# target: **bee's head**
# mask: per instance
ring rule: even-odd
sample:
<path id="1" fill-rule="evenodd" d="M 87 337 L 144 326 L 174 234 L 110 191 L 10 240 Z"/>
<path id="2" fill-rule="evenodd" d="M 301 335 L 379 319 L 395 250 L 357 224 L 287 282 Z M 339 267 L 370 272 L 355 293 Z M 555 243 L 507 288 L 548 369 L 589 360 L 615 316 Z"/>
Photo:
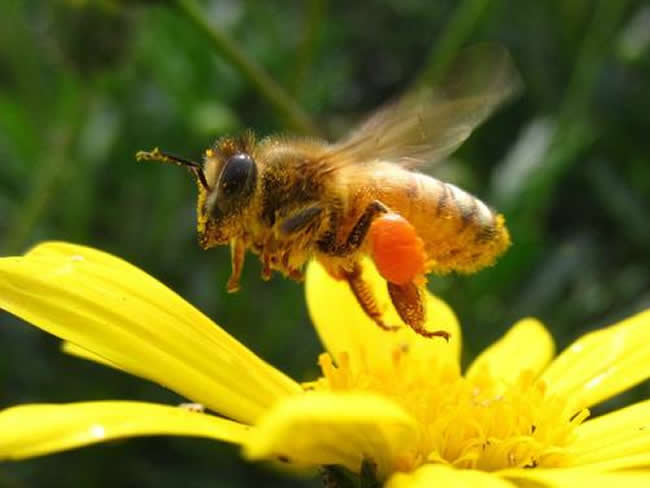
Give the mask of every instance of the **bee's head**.
<path id="1" fill-rule="evenodd" d="M 197 173 L 199 192 L 197 207 L 197 228 L 201 246 L 205 248 L 227 243 L 239 234 L 241 223 L 241 215 L 251 202 L 257 183 L 257 164 L 254 158 L 254 139 L 251 133 L 246 133 L 241 137 L 236 139 L 228 138 L 220 140 L 212 147 L 205 151 L 203 170 L 204 179 Z"/>
<path id="2" fill-rule="evenodd" d="M 199 191 L 197 205 L 197 229 L 201 246 L 207 249 L 218 244 L 225 244 L 241 234 L 241 216 L 251 201 L 257 182 L 257 167 L 254 157 L 255 142 L 253 134 L 248 132 L 238 138 L 227 138 L 220 140 L 205 152 L 203 165 L 177 156 L 162 152 L 157 148 L 150 152 L 141 151 L 135 156 L 139 160 L 152 160 L 176 164 L 189 168 L 195 176 Z"/>

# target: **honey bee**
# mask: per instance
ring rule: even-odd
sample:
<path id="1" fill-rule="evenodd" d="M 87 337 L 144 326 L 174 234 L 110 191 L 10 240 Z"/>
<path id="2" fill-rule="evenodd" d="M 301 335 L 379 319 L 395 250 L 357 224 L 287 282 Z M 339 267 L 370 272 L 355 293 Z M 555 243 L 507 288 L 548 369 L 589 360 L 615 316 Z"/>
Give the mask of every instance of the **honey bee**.
<path id="1" fill-rule="evenodd" d="M 226 286 L 230 293 L 238 290 L 246 250 L 250 250 L 262 260 L 262 278 L 268 280 L 274 270 L 294 280 L 301 280 L 303 267 L 309 259 L 317 259 L 334 279 L 346 280 L 363 310 L 381 328 L 392 331 L 397 327 L 384 321 L 382 312 L 361 273 L 360 260 L 364 254 L 373 257 L 386 278 L 390 297 L 401 319 L 420 335 L 449 337 L 447 332 L 425 330 L 424 275 L 431 273 L 442 274 L 452 271 L 471 273 L 491 264 L 511 245 L 504 218 L 475 197 L 457 187 L 416 171 L 416 167 L 443 159 L 467 139 L 474 128 L 518 89 L 518 75 L 505 48 L 493 45 L 478 45 L 462 51 L 436 86 L 414 88 L 398 100 L 383 107 L 352 132 L 335 143 L 310 138 L 273 136 L 258 141 L 249 130 L 238 137 L 222 138 L 204 152 L 203 165 L 157 150 L 137 153 L 137 159 L 176 163 L 192 170 L 198 183 L 197 224 L 200 245 L 205 249 L 229 243 L 233 270 Z M 415 271 L 404 278 L 392 278 L 388 268 L 400 267 L 404 260 L 417 263 Z M 416 247 L 424 258 L 411 259 L 409 255 Z M 405 228 L 406 247 L 399 242 Z M 371 235 L 378 236 L 373 248 Z"/>

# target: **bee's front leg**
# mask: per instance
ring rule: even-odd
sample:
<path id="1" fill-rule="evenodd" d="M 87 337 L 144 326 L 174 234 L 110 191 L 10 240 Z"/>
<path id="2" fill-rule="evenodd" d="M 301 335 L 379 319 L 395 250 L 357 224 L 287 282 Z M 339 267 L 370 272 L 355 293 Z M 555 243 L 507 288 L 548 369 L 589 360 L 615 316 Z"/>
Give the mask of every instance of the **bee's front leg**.
<path id="1" fill-rule="evenodd" d="M 231 255 L 231 267 L 232 269 L 231 274 L 228 280 L 226 288 L 228 293 L 233 293 L 239 291 L 239 285 L 245 257 L 246 247 L 244 240 L 240 238 L 233 238 L 230 243 Z"/>

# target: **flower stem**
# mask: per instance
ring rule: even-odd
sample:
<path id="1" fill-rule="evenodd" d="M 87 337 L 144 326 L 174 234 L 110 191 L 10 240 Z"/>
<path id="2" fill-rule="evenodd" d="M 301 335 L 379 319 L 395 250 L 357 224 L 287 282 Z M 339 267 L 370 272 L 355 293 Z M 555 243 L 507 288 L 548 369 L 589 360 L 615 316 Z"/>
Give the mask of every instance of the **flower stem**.
<path id="1" fill-rule="evenodd" d="M 429 56 L 428 66 L 422 74 L 421 79 L 434 83 L 442 78 L 449 64 L 477 25 L 489 6 L 495 8 L 495 0 L 465 0 L 457 7 L 452 16 L 445 29 L 436 43 Z"/>
<path id="2" fill-rule="evenodd" d="M 526 206 L 529 210 L 528 215 L 537 215 L 547 210 L 554 195 L 553 189 L 570 168 L 582 160 L 580 156 L 601 136 L 592 114 L 593 95 L 601 72 L 609 54 L 613 48 L 611 41 L 626 10 L 624 0 L 614 2 L 603 0 L 598 3 L 583 40 L 574 65 L 557 119 L 557 124 L 552 141 L 544 161 L 536 175 L 530 179 L 530 183 L 527 193 Z"/>
<path id="3" fill-rule="evenodd" d="M 69 128 L 57 128 L 52 130 L 47 153 L 43 158 L 41 167 L 31 184 L 31 188 L 26 200 L 21 206 L 8 228 L 3 248 L 3 254 L 10 255 L 25 251 L 24 246 L 29 244 L 30 236 L 45 212 L 49 210 L 57 188 L 61 181 L 66 165 L 70 161 L 65 157 L 70 148 L 71 132 Z"/>
<path id="4" fill-rule="evenodd" d="M 303 92 L 304 85 L 309 69 L 312 64 L 314 56 L 314 52 L 317 46 L 319 32 L 324 19 L 326 7 L 326 0 L 310 0 L 306 8 L 304 24 L 304 28 L 301 40 L 297 47 L 296 61 L 294 67 L 294 74 L 292 82 L 292 92 L 297 96 Z"/>
<path id="5" fill-rule="evenodd" d="M 177 0 L 176 3 L 181 13 L 204 35 L 211 41 L 213 48 L 247 79 L 260 94 L 275 110 L 279 115 L 285 119 L 290 128 L 304 134 L 317 134 L 318 130 L 310 118 L 297 103 L 280 85 L 276 83 L 266 71 L 247 56 L 237 43 L 224 32 L 208 22 L 195 0 Z"/>

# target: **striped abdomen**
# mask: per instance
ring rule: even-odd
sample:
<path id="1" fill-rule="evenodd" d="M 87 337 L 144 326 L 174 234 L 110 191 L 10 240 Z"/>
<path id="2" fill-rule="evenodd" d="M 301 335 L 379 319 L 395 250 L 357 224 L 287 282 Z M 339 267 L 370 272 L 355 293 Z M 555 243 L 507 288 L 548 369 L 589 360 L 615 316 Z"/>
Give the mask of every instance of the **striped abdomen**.
<path id="1" fill-rule="evenodd" d="M 427 267 L 428 272 L 444 273 L 451 271 L 472 272 L 494 263 L 495 259 L 505 251 L 510 244 L 510 238 L 502 216 L 493 212 L 483 202 L 455 186 L 445 183 L 426 175 L 397 168 L 393 165 L 387 166 L 382 165 L 375 168 L 369 177 L 370 188 L 356 193 L 355 207 L 362 203 L 359 199 L 365 200 L 378 199 L 408 220 L 416 229 L 419 236 L 425 241 L 425 250 L 430 260 Z"/>

